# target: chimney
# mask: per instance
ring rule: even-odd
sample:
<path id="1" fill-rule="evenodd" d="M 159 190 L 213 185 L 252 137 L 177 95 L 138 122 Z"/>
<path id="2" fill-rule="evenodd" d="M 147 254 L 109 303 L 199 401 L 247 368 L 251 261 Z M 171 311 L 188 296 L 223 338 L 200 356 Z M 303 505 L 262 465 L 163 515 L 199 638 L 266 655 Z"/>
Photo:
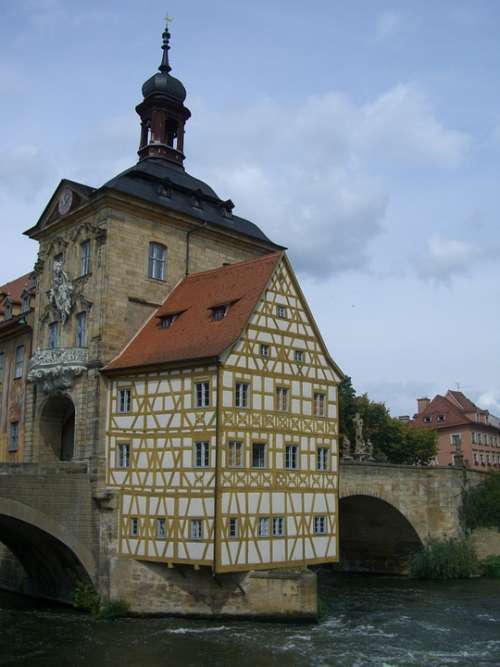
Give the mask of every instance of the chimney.
<path id="1" fill-rule="evenodd" d="M 410 416 L 408 415 L 402 415 L 398 417 L 399 421 L 406 423 L 409 423 L 410 421 Z"/>
<path id="2" fill-rule="evenodd" d="M 420 414 L 427 409 L 427 408 L 430 404 L 430 399 L 426 397 L 422 398 L 418 398 L 417 401 L 417 414 Z"/>

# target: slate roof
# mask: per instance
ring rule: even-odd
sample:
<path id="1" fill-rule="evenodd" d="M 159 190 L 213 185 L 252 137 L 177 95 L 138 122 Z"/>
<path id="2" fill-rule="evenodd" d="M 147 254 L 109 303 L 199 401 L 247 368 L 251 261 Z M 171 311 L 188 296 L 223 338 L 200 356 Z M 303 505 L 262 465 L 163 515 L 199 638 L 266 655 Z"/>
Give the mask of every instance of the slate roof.
<path id="1" fill-rule="evenodd" d="M 260 229 L 257 225 L 246 219 L 230 214 L 233 202 L 221 200 L 210 186 L 187 173 L 182 167 L 162 158 L 149 158 L 145 159 L 113 178 L 96 191 L 96 195 L 101 190 L 110 189 L 125 193 L 178 212 L 191 216 L 209 224 L 218 226 L 234 232 L 255 238 L 273 246 L 277 249 L 283 249 L 283 247 L 273 243 Z"/>
<path id="2" fill-rule="evenodd" d="M 123 369 L 218 357 L 239 338 L 283 253 L 277 252 L 258 258 L 190 275 L 181 281 L 120 354 L 105 367 L 104 371 L 114 371 Z M 229 303 L 226 316 L 221 321 L 213 321 L 212 308 Z M 179 314 L 169 329 L 160 328 L 160 317 Z"/>

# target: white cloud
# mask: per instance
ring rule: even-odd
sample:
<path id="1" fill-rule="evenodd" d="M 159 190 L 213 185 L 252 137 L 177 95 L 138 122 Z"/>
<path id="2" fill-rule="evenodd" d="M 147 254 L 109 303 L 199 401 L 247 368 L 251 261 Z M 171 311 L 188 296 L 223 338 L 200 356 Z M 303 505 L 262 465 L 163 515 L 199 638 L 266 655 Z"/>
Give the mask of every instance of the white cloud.
<path id="1" fill-rule="evenodd" d="M 485 254 L 479 245 L 467 241 L 447 238 L 436 233 L 428 239 L 426 253 L 418 259 L 417 263 L 421 277 L 447 283 L 454 275 L 467 273 L 478 260 L 485 255 Z"/>
<path id="2" fill-rule="evenodd" d="M 377 176 L 382 164 L 387 171 L 425 166 L 429 169 L 455 167 L 463 158 L 470 142 L 467 135 L 447 128 L 438 120 L 427 97 L 413 85 L 399 85 L 364 105 L 357 105 L 349 96 L 335 92 L 308 98 L 300 106 L 288 106 L 265 100 L 248 109 L 215 114 L 206 109 L 197 109 L 194 114 L 197 124 L 192 128 L 187 147 L 188 156 L 194 153 L 195 171 L 236 203 L 236 212 L 255 221 L 275 240 L 288 246 L 299 270 L 321 277 L 347 270 L 369 269 L 370 242 L 382 232 L 391 183 L 381 184 Z"/>
<path id="3" fill-rule="evenodd" d="M 482 408 L 488 410 L 496 416 L 500 416 L 500 391 L 493 389 L 487 391 L 483 393 L 477 398 L 476 403 Z"/>

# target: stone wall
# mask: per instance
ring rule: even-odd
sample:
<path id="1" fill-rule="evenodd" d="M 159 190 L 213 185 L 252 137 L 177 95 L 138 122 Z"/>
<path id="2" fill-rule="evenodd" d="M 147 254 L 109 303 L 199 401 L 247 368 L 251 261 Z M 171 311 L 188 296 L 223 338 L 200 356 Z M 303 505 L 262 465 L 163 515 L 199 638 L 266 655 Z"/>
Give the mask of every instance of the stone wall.
<path id="1" fill-rule="evenodd" d="M 218 575 L 214 577 L 208 568 L 195 569 L 187 566 L 168 568 L 166 564 L 151 563 L 115 558 L 112 562 L 110 597 L 127 601 L 131 612 L 145 614 L 176 614 L 185 616 L 248 617 L 315 620 L 317 616 L 317 593 L 316 574 L 309 571 L 271 571 Z"/>
<path id="2" fill-rule="evenodd" d="M 483 559 L 489 556 L 500 556 L 500 531 L 492 528 L 477 528 L 471 534 L 471 540 L 475 548 L 479 558 Z"/>

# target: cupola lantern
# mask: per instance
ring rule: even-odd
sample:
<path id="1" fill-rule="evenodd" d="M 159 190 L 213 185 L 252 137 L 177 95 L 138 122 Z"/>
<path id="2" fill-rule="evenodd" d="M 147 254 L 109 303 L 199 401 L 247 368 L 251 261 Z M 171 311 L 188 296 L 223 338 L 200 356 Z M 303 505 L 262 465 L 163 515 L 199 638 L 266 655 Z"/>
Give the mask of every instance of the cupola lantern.
<path id="1" fill-rule="evenodd" d="M 188 108 L 184 106 L 186 91 L 182 83 L 170 74 L 171 68 L 169 63 L 170 35 L 167 22 L 163 35 L 163 53 L 159 71 L 147 80 L 142 87 L 143 101 L 135 108 L 141 119 L 141 129 L 140 144 L 138 153 L 140 160 L 148 158 L 163 158 L 182 166 L 184 159 L 184 127 L 191 114 Z"/>

